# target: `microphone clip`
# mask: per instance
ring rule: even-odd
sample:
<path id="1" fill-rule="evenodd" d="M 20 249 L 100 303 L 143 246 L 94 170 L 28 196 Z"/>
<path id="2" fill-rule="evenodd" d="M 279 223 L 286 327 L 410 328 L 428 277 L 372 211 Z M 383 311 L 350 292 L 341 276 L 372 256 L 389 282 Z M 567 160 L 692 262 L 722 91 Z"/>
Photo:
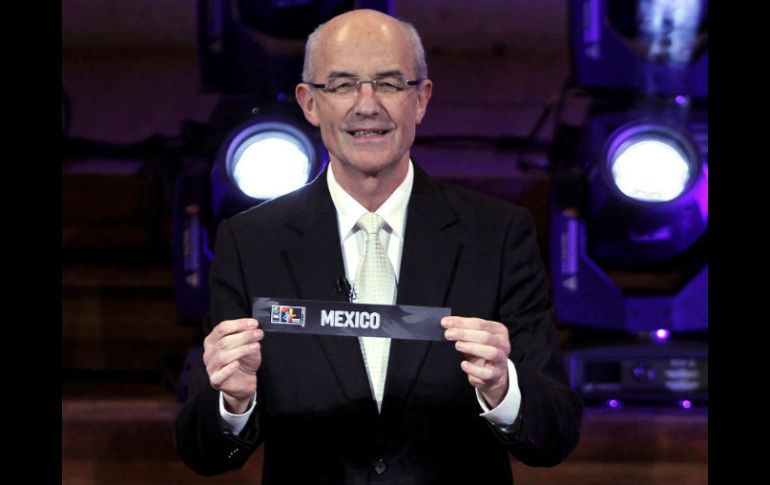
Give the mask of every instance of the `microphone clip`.
<path id="1" fill-rule="evenodd" d="M 357 298 L 355 290 L 349 282 L 346 277 L 340 275 L 335 281 L 335 289 L 337 293 L 344 295 L 348 298 L 349 302 L 354 302 Z"/>

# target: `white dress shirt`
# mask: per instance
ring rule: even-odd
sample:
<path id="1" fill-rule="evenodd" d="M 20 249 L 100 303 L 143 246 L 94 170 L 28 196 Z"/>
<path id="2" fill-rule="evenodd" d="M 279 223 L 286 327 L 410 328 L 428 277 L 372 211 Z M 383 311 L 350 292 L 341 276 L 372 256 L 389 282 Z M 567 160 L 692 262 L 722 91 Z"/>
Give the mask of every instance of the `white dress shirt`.
<path id="1" fill-rule="evenodd" d="M 355 289 L 355 274 L 361 257 L 365 248 L 366 233 L 355 225 L 362 215 L 368 211 L 339 185 L 334 177 L 331 165 L 327 169 L 327 182 L 330 194 L 336 210 L 341 247 L 346 277 Z M 399 278 L 407 209 L 414 178 L 414 169 L 410 160 L 407 174 L 404 180 L 380 207 L 375 212 L 385 220 L 386 224 L 380 232 L 380 238 L 393 267 L 397 282 Z M 508 360 L 509 389 L 503 400 L 497 407 L 490 409 L 477 390 L 476 394 L 480 406 L 483 411 L 480 415 L 504 430 L 513 423 L 518 414 L 521 397 L 516 371 L 512 362 Z M 248 410 L 243 414 L 238 415 L 227 412 L 225 408 L 222 394 L 220 391 L 220 412 L 225 428 L 237 434 L 242 430 L 256 405 L 256 396 Z M 382 360 L 382 356 L 367 349 L 362 353 L 368 370 Z M 385 379 L 384 372 L 374 377 Z"/>

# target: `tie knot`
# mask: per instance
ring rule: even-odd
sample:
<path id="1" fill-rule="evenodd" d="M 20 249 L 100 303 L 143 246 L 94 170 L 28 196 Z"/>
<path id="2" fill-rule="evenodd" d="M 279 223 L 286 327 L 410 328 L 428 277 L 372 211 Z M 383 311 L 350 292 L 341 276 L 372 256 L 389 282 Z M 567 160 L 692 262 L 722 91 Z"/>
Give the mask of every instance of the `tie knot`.
<path id="1" fill-rule="evenodd" d="M 357 225 L 369 235 L 377 235 L 379 231 L 385 222 L 383 218 L 379 215 L 373 212 L 364 213 L 358 221 Z"/>

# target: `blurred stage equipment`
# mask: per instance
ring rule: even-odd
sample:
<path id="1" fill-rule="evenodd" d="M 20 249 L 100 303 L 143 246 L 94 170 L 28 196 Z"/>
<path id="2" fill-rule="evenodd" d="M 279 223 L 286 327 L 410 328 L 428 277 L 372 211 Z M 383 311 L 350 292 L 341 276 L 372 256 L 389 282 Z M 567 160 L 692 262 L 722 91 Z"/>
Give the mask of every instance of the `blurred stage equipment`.
<path id="1" fill-rule="evenodd" d="M 581 127 L 559 127 L 550 154 L 554 174 L 551 194 L 550 265 L 558 320 L 579 330 L 619 335 L 632 342 L 571 350 L 567 353 L 573 385 L 587 401 L 630 401 L 703 402 L 707 400 L 706 343 L 699 337 L 708 330 L 708 293 L 707 244 L 708 235 L 707 0 L 571 0 L 570 10 L 573 75 L 576 86 L 591 94 L 592 101 Z"/>
<path id="2" fill-rule="evenodd" d="M 181 322 L 199 325 L 208 310 L 208 273 L 213 256 L 214 238 L 220 221 L 265 201 L 292 191 L 311 181 L 323 170 L 328 159 L 319 131 L 307 122 L 294 98 L 294 88 L 301 79 L 305 42 L 308 36 L 318 25 L 343 12 L 356 8 L 370 8 L 391 13 L 391 0 L 197 0 L 197 15 L 199 72 L 203 88 L 219 93 L 219 99 L 208 120 L 197 137 L 198 150 L 180 159 L 175 184 L 172 239 L 177 311 Z"/>

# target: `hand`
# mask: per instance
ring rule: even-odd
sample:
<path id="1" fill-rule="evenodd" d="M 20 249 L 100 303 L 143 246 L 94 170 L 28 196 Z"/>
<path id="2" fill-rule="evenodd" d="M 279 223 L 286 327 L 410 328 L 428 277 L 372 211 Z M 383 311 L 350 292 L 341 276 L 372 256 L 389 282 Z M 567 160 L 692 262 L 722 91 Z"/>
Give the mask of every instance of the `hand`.
<path id="1" fill-rule="evenodd" d="M 256 373 L 261 363 L 261 349 L 259 341 L 264 337 L 264 331 L 258 328 L 259 324 L 257 320 L 249 318 L 235 320 L 227 320 L 220 323 L 214 328 L 204 340 L 204 350 L 203 359 L 212 387 L 223 392 L 225 406 L 230 413 L 242 414 L 248 407 L 251 399 L 256 391 L 257 381 Z"/>
<path id="2" fill-rule="evenodd" d="M 465 359 L 461 364 L 462 370 L 468 375 L 468 379 L 471 385 L 478 389 L 485 401 L 493 408 L 500 404 L 508 390 L 508 358 L 510 351 L 510 346 L 508 330 L 502 323 L 475 318 L 449 316 L 442 319 L 441 324 L 445 329 L 445 338 L 450 341 L 455 341 L 455 348 L 464 354 Z"/>

